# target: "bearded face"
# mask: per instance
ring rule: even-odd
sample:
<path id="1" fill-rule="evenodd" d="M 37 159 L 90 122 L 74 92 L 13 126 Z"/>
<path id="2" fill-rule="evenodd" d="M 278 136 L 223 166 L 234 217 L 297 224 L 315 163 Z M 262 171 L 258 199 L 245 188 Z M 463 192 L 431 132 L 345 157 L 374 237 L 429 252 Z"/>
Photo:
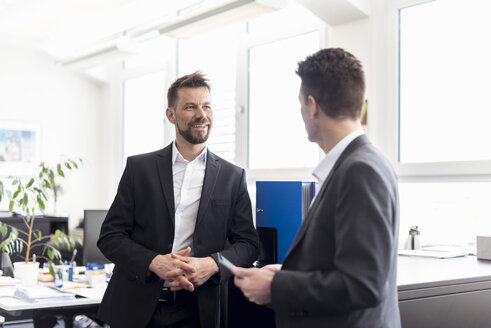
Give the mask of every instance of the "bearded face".
<path id="1" fill-rule="evenodd" d="M 196 88 L 182 88 L 178 90 L 178 100 L 174 107 L 167 110 L 167 116 L 170 122 L 174 124 L 176 128 L 176 138 L 179 139 L 181 138 L 193 145 L 202 144 L 206 142 L 210 134 L 213 118 L 213 114 L 210 102 L 210 93 L 208 89 L 204 87 Z"/>

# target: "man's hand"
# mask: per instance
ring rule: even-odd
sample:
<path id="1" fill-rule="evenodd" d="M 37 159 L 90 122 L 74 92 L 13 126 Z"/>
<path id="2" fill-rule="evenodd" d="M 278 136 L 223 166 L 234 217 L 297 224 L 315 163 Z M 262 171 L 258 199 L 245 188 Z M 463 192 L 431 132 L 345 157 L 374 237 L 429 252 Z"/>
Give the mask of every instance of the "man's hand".
<path id="1" fill-rule="evenodd" d="M 181 250 L 177 252 L 164 255 L 158 255 L 154 258 L 149 266 L 149 270 L 153 272 L 158 275 L 161 279 L 166 280 L 172 287 L 174 284 L 174 290 L 183 289 L 190 290 L 190 291 L 194 290 L 193 285 L 186 278 L 182 279 L 185 272 L 193 272 L 196 270 L 192 266 L 185 262 L 183 262 L 178 259 L 172 257 L 172 254 L 175 254 L 179 256 L 184 257 L 190 253 L 191 249 L 189 246 L 188 248 Z"/>
<path id="2" fill-rule="evenodd" d="M 195 288 L 205 283 L 211 276 L 219 271 L 219 269 L 216 263 L 212 257 L 196 258 L 198 257 L 186 257 L 181 255 L 177 253 L 174 253 L 171 255 L 173 259 L 179 260 L 188 265 L 185 269 L 183 266 L 184 272 L 183 277 L 193 284 Z M 192 267 L 194 270 L 187 270 L 188 266 Z"/>
<path id="3" fill-rule="evenodd" d="M 235 275 L 234 282 L 237 287 L 241 289 L 246 298 L 252 302 L 262 305 L 267 304 L 271 302 L 271 284 L 275 273 L 281 268 L 271 265 L 260 269 L 256 268 L 252 268 L 248 269 L 244 268 L 236 267 L 232 269 L 232 273 Z"/>
<path id="4" fill-rule="evenodd" d="M 280 264 L 271 264 L 267 265 L 261 268 L 269 270 L 273 272 L 277 272 L 277 271 L 281 270 L 282 265 Z"/>

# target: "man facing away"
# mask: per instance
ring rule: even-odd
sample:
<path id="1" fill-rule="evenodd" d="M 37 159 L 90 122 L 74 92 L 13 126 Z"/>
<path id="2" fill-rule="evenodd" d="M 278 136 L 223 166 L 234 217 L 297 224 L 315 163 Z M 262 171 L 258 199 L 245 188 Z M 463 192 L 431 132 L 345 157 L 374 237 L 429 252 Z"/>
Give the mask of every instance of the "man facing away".
<path id="1" fill-rule="evenodd" d="M 319 181 L 318 191 L 281 267 L 273 265 L 258 269 L 234 268 L 235 282 L 248 299 L 259 304 L 269 304 L 275 311 L 277 327 L 345 327 L 396 328 L 401 326 L 397 298 L 396 272 L 399 219 L 399 209 L 397 177 L 389 162 L 375 149 L 361 129 L 360 116 L 364 98 L 365 80 L 361 64 L 350 52 L 337 48 L 330 48 L 319 51 L 298 64 L 297 74 L 302 78 L 299 97 L 301 112 L 309 140 L 318 144 L 326 155 L 312 173 Z"/>
<path id="2" fill-rule="evenodd" d="M 230 275 L 218 265 L 217 257 L 219 253 L 243 266 L 250 266 L 257 257 L 258 251 L 257 235 L 253 225 L 250 199 L 248 194 L 244 170 L 220 158 L 207 149 L 206 144 L 213 122 L 209 81 L 199 72 L 178 78 L 168 90 L 167 118 L 175 126 L 176 140 L 163 149 L 149 153 L 129 157 L 114 200 L 102 225 L 98 246 L 104 255 L 116 265 L 99 310 L 99 316 L 113 328 L 210 327 L 224 326 L 225 302 L 219 302 L 226 292 L 226 282 Z"/>

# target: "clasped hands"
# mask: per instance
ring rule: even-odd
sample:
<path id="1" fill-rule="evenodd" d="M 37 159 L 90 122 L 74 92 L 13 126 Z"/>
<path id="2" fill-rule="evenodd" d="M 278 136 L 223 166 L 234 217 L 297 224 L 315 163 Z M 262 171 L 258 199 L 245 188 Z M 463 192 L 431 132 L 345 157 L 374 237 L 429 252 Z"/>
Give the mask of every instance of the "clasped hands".
<path id="1" fill-rule="evenodd" d="M 199 286 L 206 282 L 212 275 L 218 272 L 218 267 L 212 257 L 197 258 L 199 257 L 187 257 L 191 251 L 191 247 L 169 254 L 161 255 L 157 255 L 152 261 L 148 269 L 153 272 L 168 283 L 170 288 L 175 291 L 183 289 L 190 291 L 194 291 L 194 288 Z"/>

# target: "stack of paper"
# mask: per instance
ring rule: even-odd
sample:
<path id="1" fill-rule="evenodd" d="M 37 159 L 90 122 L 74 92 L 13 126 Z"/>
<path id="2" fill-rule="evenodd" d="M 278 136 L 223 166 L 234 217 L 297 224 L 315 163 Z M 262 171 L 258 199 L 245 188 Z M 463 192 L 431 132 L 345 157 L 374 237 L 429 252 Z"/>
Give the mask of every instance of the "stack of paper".
<path id="1" fill-rule="evenodd" d="M 19 298 L 25 301 L 32 302 L 64 300 L 70 300 L 75 298 L 75 294 L 68 292 L 61 291 L 57 289 L 46 286 L 17 286 L 13 296 Z"/>

